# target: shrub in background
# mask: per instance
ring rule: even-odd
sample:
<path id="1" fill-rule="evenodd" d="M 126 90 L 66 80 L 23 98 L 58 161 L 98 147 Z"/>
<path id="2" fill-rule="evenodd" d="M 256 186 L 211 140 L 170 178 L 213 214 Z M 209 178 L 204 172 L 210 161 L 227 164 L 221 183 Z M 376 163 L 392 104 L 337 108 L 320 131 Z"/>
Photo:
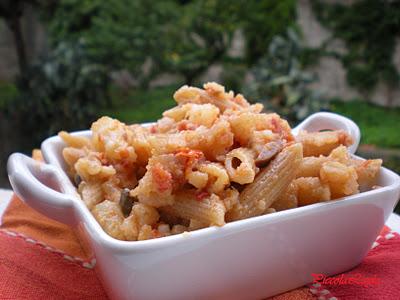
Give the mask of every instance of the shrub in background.
<path id="1" fill-rule="evenodd" d="M 84 43 L 62 43 L 47 55 L 28 67 L 27 71 L 17 79 L 21 83 L 18 94 L 5 108 L 5 116 L 9 121 L 7 125 L 10 131 L 20 136 L 20 143 L 14 147 L 27 150 L 38 145 L 41 140 L 48 136 L 57 133 L 60 129 L 71 130 L 87 128 L 96 116 L 96 111 L 107 103 L 109 81 L 108 70 L 103 66 L 92 63 L 87 57 Z"/>
<path id="2" fill-rule="evenodd" d="M 179 6 L 179 15 L 172 21 L 173 25 L 167 36 L 166 46 L 164 52 L 165 66 L 167 71 L 179 74 L 183 76 L 186 83 L 190 85 L 213 64 L 222 61 L 231 45 L 234 32 L 240 25 L 242 15 L 241 10 L 245 1 L 213 0 L 209 0 L 203 1 L 195 0 Z"/>
<path id="3" fill-rule="evenodd" d="M 244 33 L 246 42 L 246 60 L 248 65 L 252 65 L 258 61 L 268 50 L 269 45 L 274 36 L 285 34 L 287 28 L 295 25 L 296 19 L 296 0 L 281 0 L 279 1 L 263 0 L 257 1 L 246 1 L 245 4 L 240 7 Z"/>
<path id="4" fill-rule="evenodd" d="M 56 9 L 45 17 L 53 44 L 62 41 L 84 38 L 87 43 L 89 53 L 98 63 L 106 64 L 115 70 L 127 69 L 145 88 L 151 79 L 164 72 L 181 75 L 187 84 L 191 84 L 213 64 L 225 60 L 235 30 L 243 29 L 246 48 L 245 59 L 247 66 L 252 65 L 267 49 L 272 36 L 284 32 L 295 20 L 296 1 L 292 0 L 273 1 L 267 0 L 234 1 L 226 0 L 170 0 L 149 2 L 145 0 L 111 0 L 107 1 L 97 0 L 59 0 Z"/>
<path id="5" fill-rule="evenodd" d="M 294 122 L 304 119 L 307 115 L 327 107 L 328 103 L 319 92 L 308 88 L 308 85 L 316 79 L 313 75 L 303 70 L 300 61 L 302 53 L 302 48 L 299 36 L 295 31 L 288 29 L 286 36 L 277 36 L 272 39 L 268 51 L 264 57 L 263 56 L 251 71 L 254 77 L 247 91 L 250 99 L 264 103 L 267 109 L 277 112 Z"/>
<path id="6" fill-rule="evenodd" d="M 227 90 L 232 90 L 236 92 L 242 92 L 245 82 L 246 73 L 248 69 L 247 65 L 243 61 L 239 59 L 234 59 L 226 59 L 223 63 L 223 69 L 221 75 L 221 83 L 225 86 Z"/>
<path id="7" fill-rule="evenodd" d="M 213 63 L 221 59 L 225 54 L 230 44 L 234 29 L 239 25 L 238 21 L 242 0 L 234 2 L 227 0 L 202 0 L 182 1 L 170 0 L 149 2 L 145 0 L 113 0 L 109 1 L 93 0 L 60 0 L 57 10 L 47 21 L 53 43 L 65 40 L 76 40 L 83 37 L 87 43 L 89 53 L 96 62 L 109 65 L 113 70 L 126 69 L 139 81 L 142 86 L 146 87 L 151 79 L 164 72 L 175 73 L 181 75 L 189 85 Z"/>

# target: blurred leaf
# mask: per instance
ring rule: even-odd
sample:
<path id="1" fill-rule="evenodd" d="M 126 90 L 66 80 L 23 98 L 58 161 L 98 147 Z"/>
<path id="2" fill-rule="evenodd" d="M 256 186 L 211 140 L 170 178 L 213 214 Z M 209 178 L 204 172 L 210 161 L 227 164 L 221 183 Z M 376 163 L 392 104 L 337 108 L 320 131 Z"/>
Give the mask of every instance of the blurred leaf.
<path id="1" fill-rule="evenodd" d="M 267 53 L 262 57 L 252 70 L 254 81 L 247 89 L 247 93 L 253 101 L 260 101 L 264 103 L 267 109 L 278 112 L 290 120 L 294 122 L 301 120 L 313 112 L 326 108 L 328 103 L 319 92 L 308 89 L 307 85 L 315 80 L 315 76 L 302 69 L 299 60 L 302 54 L 302 46 L 300 38 L 295 31 L 288 29 L 286 36 L 276 36 L 272 40 Z"/>
<path id="2" fill-rule="evenodd" d="M 24 139 L 25 145 L 20 145 L 22 149 L 37 146 L 39 142 L 48 136 L 56 133 L 60 130 L 72 130 L 88 128 L 96 116 L 96 112 L 108 103 L 109 70 L 103 66 L 92 62 L 87 54 L 84 42 L 72 43 L 66 42 L 60 44 L 46 56 L 41 58 L 35 63 L 30 66 L 25 74 L 19 78 L 18 82 L 24 82 L 28 85 L 19 85 L 19 91 L 15 98 L 5 106 L 6 116 L 20 136 L 29 136 L 29 139 Z"/>
<path id="3" fill-rule="evenodd" d="M 281 85 L 289 83 L 293 81 L 293 78 L 289 76 L 283 76 L 275 78 L 270 81 L 270 85 Z"/>

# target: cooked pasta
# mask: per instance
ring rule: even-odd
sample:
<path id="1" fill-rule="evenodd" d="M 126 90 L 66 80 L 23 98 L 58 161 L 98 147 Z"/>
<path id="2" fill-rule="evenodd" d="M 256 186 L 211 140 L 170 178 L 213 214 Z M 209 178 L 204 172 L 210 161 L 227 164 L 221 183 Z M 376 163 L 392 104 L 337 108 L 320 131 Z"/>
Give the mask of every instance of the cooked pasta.
<path id="1" fill-rule="evenodd" d="M 229 184 L 229 178 L 228 174 L 226 170 L 221 164 L 217 163 L 203 163 L 198 166 L 199 171 L 204 173 L 208 175 L 208 179 L 207 188 L 210 192 L 211 193 L 215 193 L 222 192 L 227 185 Z"/>
<path id="2" fill-rule="evenodd" d="M 188 193 L 178 193 L 175 198 L 175 201 L 173 205 L 165 207 L 164 210 L 173 215 L 186 219 L 193 219 L 210 226 L 214 225 L 221 226 L 225 224 L 224 218 L 226 210 L 224 204 L 216 194 L 212 194 L 201 201 L 197 200 L 195 195 Z"/>
<path id="3" fill-rule="evenodd" d="M 305 157 L 312 156 L 329 155 L 331 151 L 341 145 L 349 146 L 354 142 L 349 134 L 342 130 L 338 130 L 334 131 L 330 131 L 312 132 L 301 131 L 295 139 L 303 144 L 304 154 Z"/>
<path id="4" fill-rule="evenodd" d="M 109 117 L 102 117 L 91 125 L 91 138 L 60 131 L 59 136 L 66 143 L 62 153 L 71 179 L 77 187 L 82 200 L 106 233 L 117 240 L 136 241 L 164 237 L 212 226 L 222 226 L 229 222 L 260 215 L 271 214 L 296 207 L 339 198 L 372 188 L 376 183 L 382 160 L 360 161 L 349 156 L 347 148 L 353 141 L 345 131 L 301 132 L 297 137 L 293 136 L 288 122 L 275 113 L 264 113 L 262 104 L 251 104 L 240 94 L 234 94 L 215 82 L 205 83 L 202 88 L 183 86 L 173 96 L 178 105 L 166 111 L 158 121 L 148 126 L 136 124 L 128 125 Z"/>
<path id="5" fill-rule="evenodd" d="M 228 220 L 237 220 L 259 215 L 263 214 L 279 197 L 284 192 L 286 188 L 296 176 L 295 170 L 298 168 L 302 160 L 302 148 L 301 144 L 297 143 L 285 148 L 270 164 L 270 165 L 258 174 L 253 183 L 247 185 L 241 193 L 239 198 L 240 203 L 227 213 Z"/>
<path id="6" fill-rule="evenodd" d="M 331 194 L 332 199 L 340 198 L 341 197 L 354 194 L 359 192 L 359 185 L 357 181 L 358 177 L 355 168 L 352 166 L 347 166 L 338 162 L 333 161 L 324 163 L 320 171 L 320 175 L 321 181 L 329 186 Z"/>
<path id="7" fill-rule="evenodd" d="M 301 177 L 294 180 L 294 184 L 297 190 L 297 198 L 299 206 L 303 206 L 319 202 L 331 200 L 331 196 L 330 187 L 326 184 L 322 182 L 318 177 Z"/>
<path id="8" fill-rule="evenodd" d="M 104 197 L 102 188 L 101 183 L 97 182 L 93 183 L 89 182 L 81 182 L 78 188 L 78 190 L 80 194 L 83 201 L 89 209 L 91 209 L 97 204 L 103 201 Z"/>
<path id="9" fill-rule="evenodd" d="M 235 149 L 231 151 L 226 155 L 225 164 L 226 169 L 229 175 L 230 181 L 235 182 L 241 184 L 247 184 L 253 182 L 257 171 L 255 164 L 254 157 L 254 152 L 247 148 L 240 147 Z"/>
<path id="10" fill-rule="evenodd" d="M 280 211 L 289 209 L 294 208 L 298 206 L 297 191 L 297 186 L 293 180 L 292 182 L 281 195 L 271 206 L 271 209 L 273 209 L 276 211 Z"/>
<path id="11" fill-rule="evenodd" d="M 121 210 L 117 203 L 108 200 L 104 200 L 104 201 L 94 206 L 92 213 L 95 218 L 99 223 L 104 230 L 111 236 L 117 239 L 122 239 L 122 240 L 126 239 L 123 231 L 122 230 L 121 226 L 124 220 Z"/>
<path id="12" fill-rule="evenodd" d="M 367 190 L 373 187 L 382 164 L 382 160 L 380 159 L 375 159 L 362 161 L 353 159 L 351 159 L 350 164 L 354 166 L 357 174 L 358 180 L 358 182 L 360 186 L 360 190 Z"/>

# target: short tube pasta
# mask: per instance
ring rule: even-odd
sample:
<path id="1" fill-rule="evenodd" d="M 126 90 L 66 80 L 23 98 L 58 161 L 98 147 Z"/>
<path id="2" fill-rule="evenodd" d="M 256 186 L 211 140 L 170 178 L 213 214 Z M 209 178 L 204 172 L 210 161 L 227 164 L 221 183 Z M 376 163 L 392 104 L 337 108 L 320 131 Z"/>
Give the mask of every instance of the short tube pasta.
<path id="1" fill-rule="evenodd" d="M 318 177 L 322 166 L 325 162 L 329 161 L 329 157 L 323 156 L 316 157 L 310 156 L 312 157 L 304 157 L 297 173 L 297 177 Z"/>
<path id="2" fill-rule="evenodd" d="M 225 163 L 225 167 L 229 175 L 230 180 L 237 183 L 242 184 L 247 184 L 253 182 L 256 174 L 256 168 L 254 160 L 254 153 L 252 150 L 245 148 L 241 147 L 233 150 L 228 153 L 226 157 Z"/>
<path id="3" fill-rule="evenodd" d="M 354 142 L 350 135 L 346 132 L 342 130 L 337 130 L 335 131 L 309 132 L 304 131 L 300 132 L 296 139 L 297 141 L 302 143 L 304 148 L 304 156 L 306 157 L 310 156 L 329 155 L 331 151 L 341 145 L 350 146 Z"/>
<path id="4" fill-rule="evenodd" d="M 89 139 L 85 137 L 72 135 L 64 131 L 60 131 L 58 135 L 69 147 L 80 148 L 85 148 L 83 147 L 91 148 L 91 143 Z"/>
<path id="5" fill-rule="evenodd" d="M 331 195 L 330 190 L 328 185 L 321 182 L 321 180 L 317 177 L 302 177 L 295 180 L 294 183 L 297 189 L 297 197 L 299 206 L 303 206 L 319 202 L 327 201 L 331 199 Z"/>
<path id="6" fill-rule="evenodd" d="M 197 171 L 193 171 L 186 175 L 188 182 L 189 183 L 198 189 L 202 189 L 206 187 L 208 182 L 208 178 L 209 178 L 208 174 L 203 172 Z"/>
<path id="7" fill-rule="evenodd" d="M 202 164 L 198 166 L 199 171 L 200 171 L 208 175 L 208 184 L 209 188 L 208 188 L 210 192 L 215 193 L 223 191 L 225 187 L 229 184 L 229 177 L 227 173 L 227 172 L 223 166 L 217 163 L 209 163 L 207 164 Z"/>
<path id="8" fill-rule="evenodd" d="M 103 201 L 103 190 L 101 184 L 102 183 L 98 183 L 82 182 L 79 186 L 78 190 L 80 194 L 83 201 L 90 210 L 97 204 Z"/>

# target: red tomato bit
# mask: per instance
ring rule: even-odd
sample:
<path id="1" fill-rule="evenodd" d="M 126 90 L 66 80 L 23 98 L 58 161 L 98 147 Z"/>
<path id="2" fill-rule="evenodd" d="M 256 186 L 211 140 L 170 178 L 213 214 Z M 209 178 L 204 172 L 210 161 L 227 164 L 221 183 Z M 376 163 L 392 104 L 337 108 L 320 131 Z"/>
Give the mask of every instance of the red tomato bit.
<path id="1" fill-rule="evenodd" d="M 153 167 L 152 168 L 152 178 L 155 183 L 156 183 L 157 187 L 160 192 L 164 192 L 168 190 L 172 189 L 172 175 L 169 171 L 164 169 L 163 166 L 159 163 L 158 163 Z"/>
<path id="2" fill-rule="evenodd" d="M 200 191 L 196 193 L 196 200 L 201 201 L 205 200 L 204 199 L 209 197 L 211 195 L 206 191 Z"/>

